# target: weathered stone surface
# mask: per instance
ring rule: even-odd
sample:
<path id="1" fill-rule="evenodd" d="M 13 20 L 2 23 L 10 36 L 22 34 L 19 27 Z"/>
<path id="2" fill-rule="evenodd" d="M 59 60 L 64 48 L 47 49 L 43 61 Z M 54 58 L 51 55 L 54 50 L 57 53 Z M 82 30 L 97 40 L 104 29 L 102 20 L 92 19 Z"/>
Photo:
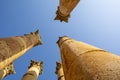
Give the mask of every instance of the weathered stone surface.
<path id="1" fill-rule="evenodd" d="M 24 36 L 18 36 L 6 38 L 0 38 L 0 70 L 1 70 L 8 65 L 17 59 L 21 56 L 27 51 L 33 47 L 43 43 L 41 41 L 40 39 L 39 32 L 37 31 L 29 34 L 25 34 Z"/>
<path id="2" fill-rule="evenodd" d="M 66 80 L 119 80 L 120 78 L 120 57 L 104 50 L 100 49 L 85 43 L 77 41 L 73 39 L 69 38 L 65 36 L 63 37 L 62 37 L 57 41 L 59 42 L 57 42 L 60 48 L 61 55 L 63 68 L 65 79 Z"/>
<path id="3" fill-rule="evenodd" d="M 68 18 L 70 17 L 70 14 L 72 11 L 76 6 L 79 2 L 81 0 L 59 0 L 59 4 L 58 9 L 56 12 L 57 16 L 56 15 L 55 20 L 60 20 L 61 21 L 68 22 Z"/>
<path id="4" fill-rule="evenodd" d="M 39 62 L 32 60 L 31 59 L 30 67 L 29 65 L 28 70 L 24 75 L 22 79 L 23 80 L 37 80 L 38 77 L 41 73 L 42 75 L 43 67 L 43 62 Z"/>

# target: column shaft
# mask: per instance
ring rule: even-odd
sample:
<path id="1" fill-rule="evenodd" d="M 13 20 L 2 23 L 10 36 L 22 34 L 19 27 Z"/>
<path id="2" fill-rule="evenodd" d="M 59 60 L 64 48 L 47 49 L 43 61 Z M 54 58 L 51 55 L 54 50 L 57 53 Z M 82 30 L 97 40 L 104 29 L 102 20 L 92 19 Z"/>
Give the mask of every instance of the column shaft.
<path id="1" fill-rule="evenodd" d="M 37 45 L 42 43 L 40 39 L 38 31 L 28 34 L 23 35 L 25 36 L 18 36 L 6 38 L 0 38 L 0 70 L 4 69 L 3 68 L 11 63 L 17 59 L 24 54 L 25 54 L 25 52 L 32 48 L 32 47 L 37 46 Z"/>
<path id="2" fill-rule="evenodd" d="M 65 80 L 64 75 L 62 64 L 58 62 L 56 62 L 56 72 L 55 72 L 58 77 L 58 80 Z"/>
<path id="3" fill-rule="evenodd" d="M 103 50 L 99 48 L 97 48 L 88 44 L 81 42 L 75 40 L 67 37 L 65 36 L 63 37 L 62 37 L 58 40 L 58 44 L 60 48 L 62 62 L 65 78 L 65 80 L 119 80 L 120 78 L 120 57 L 107 51 Z"/>
<path id="4" fill-rule="evenodd" d="M 58 20 L 68 22 L 68 18 L 70 17 L 70 14 L 72 11 L 76 6 L 79 2 L 81 0 L 59 0 L 59 4 L 58 9 L 56 12 L 57 16 L 56 15 L 55 20 Z"/>
<path id="5" fill-rule="evenodd" d="M 22 79 L 23 80 L 37 80 L 38 76 L 42 73 L 42 66 L 43 62 L 38 62 L 31 60 L 31 63 L 28 70 L 24 75 Z"/>

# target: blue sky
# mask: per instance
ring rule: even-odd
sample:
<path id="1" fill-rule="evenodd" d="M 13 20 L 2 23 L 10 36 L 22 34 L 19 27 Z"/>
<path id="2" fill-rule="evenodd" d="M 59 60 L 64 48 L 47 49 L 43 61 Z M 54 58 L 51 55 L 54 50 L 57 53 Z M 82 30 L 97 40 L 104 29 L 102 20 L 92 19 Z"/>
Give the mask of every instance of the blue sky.
<path id="1" fill-rule="evenodd" d="M 55 13 L 57 9 L 58 3 L 59 5 L 59 0 L 9 0 L 0 0 L 0 36 L 1 38 L 5 37 L 16 36 L 20 36 L 26 33 L 32 32 L 38 29 L 40 30 L 40 34 L 42 38 L 42 40 L 44 44 L 33 48 L 30 50 L 24 55 L 18 59 L 14 62 L 16 73 L 16 74 L 8 76 L 3 80 L 21 80 L 22 76 L 26 72 L 29 65 L 31 59 L 37 60 L 40 61 L 44 61 L 44 66 L 43 73 L 39 78 L 38 80 L 57 80 L 57 76 L 55 75 L 56 61 L 61 61 L 59 49 L 56 43 L 58 39 L 58 37 L 66 35 L 77 40 L 85 42 L 98 47 L 114 53 L 115 54 L 120 55 L 120 26 L 120 0 L 81 0 L 80 2 L 71 14 L 71 18 L 69 19 L 69 23 L 67 23 L 56 21 L 53 20 L 56 15 Z"/>

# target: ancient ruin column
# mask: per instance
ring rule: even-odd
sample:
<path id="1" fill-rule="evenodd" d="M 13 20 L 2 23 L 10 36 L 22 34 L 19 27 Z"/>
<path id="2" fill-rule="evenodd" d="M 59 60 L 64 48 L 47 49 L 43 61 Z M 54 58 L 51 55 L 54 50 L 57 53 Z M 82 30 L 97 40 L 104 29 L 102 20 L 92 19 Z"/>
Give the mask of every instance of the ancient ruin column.
<path id="1" fill-rule="evenodd" d="M 62 64 L 60 62 L 56 62 L 56 72 L 55 72 L 58 77 L 58 80 L 65 80 L 64 75 Z"/>
<path id="2" fill-rule="evenodd" d="M 29 34 L 25 34 L 24 36 L 19 36 L 4 38 L 0 38 L 0 70 L 1 70 L 8 65 L 17 59 L 24 54 L 26 54 L 24 53 L 33 47 L 38 45 L 42 43 L 40 39 L 39 32 L 37 31 Z"/>
<path id="3" fill-rule="evenodd" d="M 28 72 L 27 70 L 26 75 L 25 73 L 22 79 L 23 80 L 37 80 L 38 76 L 42 73 L 43 65 L 42 67 L 43 63 L 44 62 L 39 62 L 31 60 L 30 66 L 28 68 Z"/>
<path id="4" fill-rule="evenodd" d="M 101 49 L 82 42 L 77 41 L 68 37 L 64 36 L 65 37 L 60 37 L 60 38 L 57 43 L 58 43 L 58 44 L 60 48 L 62 62 L 63 68 L 65 79 L 66 80 L 120 80 L 120 57 L 107 51 Z"/>
<path id="5" fill-rule="evenodd" d="M 56 12 L 57 16 L 56 15 L 55 20 L 60 20 L 61 21 L 68 22 L 68 18 L 70 17 L 70 14 L 72 11 L 76 6 L 79 2 L 81 0 L 59 0 L 59 4 L 58 9 Z"/>
<path id="6" fill-rule="evenodd" d="M 7 76 L 11 74 L 15 74 L 14 66 L 13 63 L 9 65 L 8 66 L 1 70 L 0 71 L 0 80 L 1 80 Z"/>

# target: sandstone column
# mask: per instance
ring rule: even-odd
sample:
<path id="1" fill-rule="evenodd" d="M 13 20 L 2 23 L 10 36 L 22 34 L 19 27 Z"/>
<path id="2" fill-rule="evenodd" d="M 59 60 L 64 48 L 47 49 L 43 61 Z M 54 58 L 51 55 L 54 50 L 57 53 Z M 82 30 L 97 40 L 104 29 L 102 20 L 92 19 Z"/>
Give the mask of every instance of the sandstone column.
<path id="1" fill-rule="evenodd" d="M 24 36 L 19 36 L 4 38 L 0 38 L 0 70 L 1 70 L 8 65 L 13 62 L 17 59 L 24 54 L 26 54 L 24 53 L 33 47 L 38 45 L 42 43 L 40 39 L 39 32 L 37 31 L 29 34 L 25 34 Z"/>
<path id="2" fill-rule="evenodd" d="M 58 44 L 60 48 L 62 62 L 63 68 L 65 79 L 66 80 L 120 80 L 120 57 L 107 51 L 101 49 L 82 42 L 77 41 L 68 37 L 64 36 L 65 37 L 60 37 L 60 38 L 57 43 L 58 43 Z"/>
<path id="3" fill-rule="evenodd" d="M 1 80 L 7 76 L 11 74 L 14 74 L 15 73 L 14 66 L 15 65 L 12 64 L 8 65 L 8 66 L 1 70 L 0 71 L 0 80 Z"/>
<path id="4" fill-rule="evenodd" d="M 55 72 L 58 77 L 58 80 L 66 80 L 64 78 L 64 74 L 62 64 L 60 62 L 56 62 L 56 72 Z"/>
<path id="5" fill-rule="evenodd" d="M 28 72 L 27 70 L 26 75 L 25 73 L 22 79 L 23 80 L 37 80 L 38 76 L 42 73 L 43 65 L 42 67 L 43 63 L 44 62 L 39 62 L 31 60 L 30 66 L 28 68 Z"/>
<path id="6" fill-rule="evenodd" d="M 55 20 L 60 20 L 61 21 L 68 22 L 68 18 L 70 17 L 70 14 L 72 11 L 76 6 L 79 2 L 81 0 L 59 0 L 59 4 L 58 9 L 56 12 L 57 16 L 56 15 Z"/>

